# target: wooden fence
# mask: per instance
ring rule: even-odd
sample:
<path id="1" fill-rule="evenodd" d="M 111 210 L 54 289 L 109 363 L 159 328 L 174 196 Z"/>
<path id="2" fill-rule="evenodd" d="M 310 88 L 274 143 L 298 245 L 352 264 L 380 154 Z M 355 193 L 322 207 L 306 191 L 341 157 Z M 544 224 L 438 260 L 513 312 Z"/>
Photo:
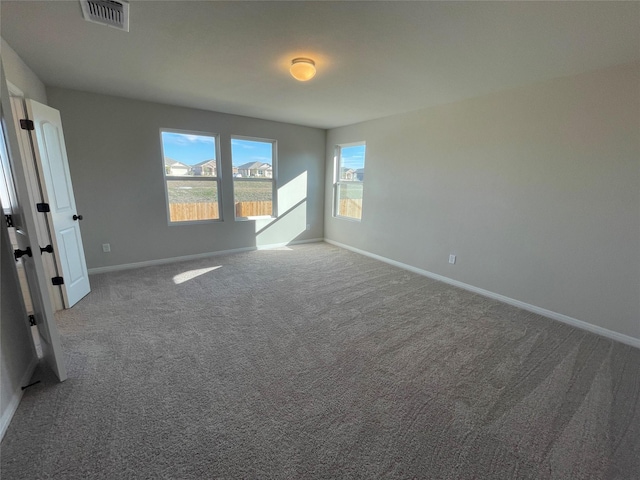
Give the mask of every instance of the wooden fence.
<path id="1" fill-rule="evenodd" d="M 172 222 L 204 220 L 218 219 L 218 204 L 215 202 L 203 203 L 170 203 L 170 218 Z M 255 216 L 268 216 L 272 215 L 272 201 L 256 201 L 254 202 L 239 202 L 235 204 L 235 213 L 236 217 L 243 218 Z M 362 199 L 341 199 L 338 212 L 338 215 L 355 218 L 361 218 L 362 206 Z"/>
<path id="2" fill-rule="evenodd" d="M 204 202 L 202 203 L 173 203 L 169 204 L 170 218 L 172 222 L 219 219 L 218 206 L 217 202 Z M 272 201 L 257 201 L 255 202 L 239 202 L 235 204 L 236 217 L 264 216 L 268 216 L 272 215 Z"/>
<path id="3" fill-rule="evenodd" d="M 218 202 L 209 202 L 205 203 L 169 203 L 170 219 L 173 222 L 185 221 L 204 220 L 218 219 L 219 217 Z"/>
<path id="4" fill-rule="evenodd" d="M 239 202 L 235 204 L 235 213 L 236 217 L 264 216 L 271 216 L 273 212 L 272 205 L 272 201 L 256 201 L 252 202 Z"/>
<path id="5" fill-rule="evenodd" d="M 339 207 L 338 211 L 338 215 L 343 216 L 354 218 L 361 218 L 362 208 L 362 199 L 340 199 Z"/>

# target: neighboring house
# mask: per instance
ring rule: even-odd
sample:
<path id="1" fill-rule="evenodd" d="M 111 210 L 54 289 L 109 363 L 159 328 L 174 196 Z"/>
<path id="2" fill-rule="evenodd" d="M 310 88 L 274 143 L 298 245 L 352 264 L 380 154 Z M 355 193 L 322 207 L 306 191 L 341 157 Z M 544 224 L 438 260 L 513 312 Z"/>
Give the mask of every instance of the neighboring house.
<path id="1" fill-rule="evenodd" d="M 272 166 L 266 163 L 256 162 L 250 162 L 245 164 L 244 164 L 237 167 L 237 176 L 234 172 L 234 176 L 249 177 L 253 177 L 272 178 L 273 174 Z"/>
<path id="2" fill-rule="evenodd" d="M 268 178 L 272 178 L 273 176 L 273 171 L 272 166 L 268 164 L 264 164 L 261 168 L 262 175 L 259 175 Z"/>
<path id="3" fill-rule="evenodd" d="M 187 165 L 170 158 L 165 157 L 165 170 L 167 175 L 174 176 L 185 176 L 190 174 L 191 167 Z"/>
<path id="4" fill-rule="evenodd" d="M 210 159 L 196 164 L 191 167 L 191 174 L 195 176 L 217 176 L 217 163 L 215 159 Z"/>
<path id="5" fill-rule="evenodd" d="M 349 181 L 350 180 L 354 180 L 356 171 L 354 169 L 346 168 L 342 168 L 340 176 L 340 179 Z"/>

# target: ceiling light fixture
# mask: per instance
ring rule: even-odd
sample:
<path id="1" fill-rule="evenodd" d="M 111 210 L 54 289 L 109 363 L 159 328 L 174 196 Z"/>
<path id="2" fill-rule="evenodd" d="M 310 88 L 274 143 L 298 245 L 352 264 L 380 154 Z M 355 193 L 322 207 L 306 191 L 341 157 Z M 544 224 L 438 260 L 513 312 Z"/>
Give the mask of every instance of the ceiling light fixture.
<path id="1" fill-rule="evenodd" d="M 290 70 L 291 75 L 297 80 L 303 82 L 307 81 L 314 77 L 316 73 L 315 62 L 308 58 L 304 58 L 300 57 L 292 60 Z"/>

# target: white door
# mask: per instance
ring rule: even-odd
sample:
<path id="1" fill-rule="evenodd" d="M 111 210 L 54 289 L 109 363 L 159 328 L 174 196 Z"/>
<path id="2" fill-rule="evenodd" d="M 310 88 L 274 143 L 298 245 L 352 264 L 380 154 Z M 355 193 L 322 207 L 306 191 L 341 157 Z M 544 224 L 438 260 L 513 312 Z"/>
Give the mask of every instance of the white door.
<path id="1" fill-rule="evenodd" d="M 46 215 L 38 212 L 36 208 L 37 203 L 43 202 L 39 178 L 36 167 L 31 140 L 29 133 L 21 130 L 19 120 L 28 118 L 22 92 L 17 92 L 11 97 L 11 103 L 12 111 L 18 133 L 18 145 L 23 166 L 26 175 L 27 185 L 29 189 L 30 206 L 36 222 L 36 234 L 40 245 L 45 246 L 53 243 Z M 53 285 L 51 281 L 47 282 L 51 302 L 55 311 L 62 310 L 64 305 L 61 286 Z M 47 278 L 61 276 L 53 254 L 47 254 L 42 256 Z M 10 94 L 13 95 L 16 87 L 8 85 Z"/>
<path id="2" fill-rule="evenodd" d="M 47 281 L 37 239 L 34 215 L 29 206 L 29 193 L 25 174 L 17 145 L 18 141 L 10 105 L 4 72 L 0 63 L 1 110 L 0 139 L 0 151 L 6 187 L 11 190 L 11 203 L 10 208 L 17 228 L 16 236 L 19 251 L 30 249 L 31 255 L 23 255 L 19 260 L 23 262 L 32 303 L 33 312 L 40 337 L 44 360 L 62 382 L 67 378 L 62 349 L 52 307 L 48 298 Z"/>
<path id="3" fill-rule="evenodd" d="M 44 200 L 49 206 L 51 212 L 46 214 L 49 223 L 55 256 L 63 277 L 62 291 L 65 307 L 69 308 L 90 292 L 90 286 L 80 229 L 81 214 L 77 213 L 69 168 L 60 115 L 57 110 L 32 100 L 25 100 L 28 117 L 34 122 L 34 130 L 30 132 Z"/>

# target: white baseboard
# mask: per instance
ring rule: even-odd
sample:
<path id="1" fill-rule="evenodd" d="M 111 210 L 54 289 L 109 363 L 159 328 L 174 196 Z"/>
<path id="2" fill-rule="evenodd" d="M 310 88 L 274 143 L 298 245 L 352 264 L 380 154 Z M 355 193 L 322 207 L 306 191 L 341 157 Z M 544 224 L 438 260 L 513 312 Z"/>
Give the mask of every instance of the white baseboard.
<path id="1" fill-rule="evenodd" d="M 640 349 L 640 339 L 623 334 L 580 320 L 549 310 L 514 299 L 437 274 L 375 254 L 338 242 L 324 238 L 325 242 L 383 262 L 463 289 L 515 306 L 520 308 L 570 325 L 609 338 Z"/>
<path id="2" fill-rule="evenodd" d="M 312 239 L 302 240 L 297 241 L 287 242 L 258 246 L 251 249 L 256 250 L 268 250 L 280 248 L 285 247 L 291 245 L 295 245 L 313 243 L 320 243 L 324 242 L 324 238 L 316 238 Z"/>
<path id="3" fill-rule="evenodd" d="M 21 387 L 28 384 L 38 363 L 39 359 L 35 356 L 25 371 L 17 387 L 17 389 L 13 394 L 11 399 L 5 410 L 0 417 L 0 440 L 3 438 L 14 415 L 18 407 L 24 392 Z"/>
<path id="4" fill-rule="evenodd" d="M 323 238 L 310 239 L 272 244 L 225 250 L 212 252 L 160 259 L 124 264 L 103 267 L 89 268 L 88 271 L 89 275 L 94 274 L 118 271 L 165 264 L 211 257 L 222 255 L 261 250 L 267 250 L 285 247 L 285 246 L 309 243 L 315 243 L 324 242 Z"/>

